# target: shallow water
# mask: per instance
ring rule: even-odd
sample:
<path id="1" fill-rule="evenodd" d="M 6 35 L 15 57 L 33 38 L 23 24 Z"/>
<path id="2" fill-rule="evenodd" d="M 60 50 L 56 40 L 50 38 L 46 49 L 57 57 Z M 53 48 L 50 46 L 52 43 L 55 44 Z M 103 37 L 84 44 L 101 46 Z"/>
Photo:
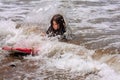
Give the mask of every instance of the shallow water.
<path id="1" fill-rule="evenodd" d="M 29 55 L 23 57 L 10 55 L 10 53 L 2 50 L 0 50 L 0 79 L 3 80 L 60 80 L 120 80 L 120 42 L 120 14 L 120 1 L 118 0 L 61 0 L 6 0 L 0 0 L 0 45 L 1 47 L 6 45 L 18 47 L 23 47 L 36 48 L 39 50 L 38 55 L 34 56 Z M 52 16 L 58 12 L 64 16 L 67 23 L 67 26 L 71 28 L 72 32 L 72 38 L 68 36 L 69 40 L 65 41 L 60 41 L 56 38 L 49 38 L 46 36 L 42 36 L 40 32 L 45 32 L 49 26 L 49 22 Z"/>

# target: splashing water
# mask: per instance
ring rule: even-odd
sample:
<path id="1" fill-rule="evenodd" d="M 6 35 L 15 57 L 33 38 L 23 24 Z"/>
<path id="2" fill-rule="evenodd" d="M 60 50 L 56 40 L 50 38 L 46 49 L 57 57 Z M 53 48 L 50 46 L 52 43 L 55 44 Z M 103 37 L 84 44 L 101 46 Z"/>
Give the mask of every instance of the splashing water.
<path id="1" fill-rule="evenodd" d="M 119 17 L 120 7 L 119 9 L 120 4 L 120 0 L 62 0 L 28 0 L 0 0 L 0 41 L 1 47 L 7 45 L 16 47 L 20 47 L 35 48 L 39 50 L 38 55 L 32 57 L 31 55 L 23 57 L 23 59 L 19 59 L 15 57 L 10 56 L 9 53 L 0 49 L 0 79 L 11 80 L 51 80 L 55 79 L 66 80 L 104 80 L 120 80 L 120 70 L 119 65 L 120 57 L 119 53 L 120 53 L 119 47 L 120 49 L 120 39 L 119 35 L 120 31 L 119 25 L 120 27 Z M 74 35 L 76 35 L 72 39 L 67 42 L 63 42 L 59 41 L 56 37 L 52 38 L 48 38 L 47 36 L 42 36 L 41 33 L 46 31 L 50 24 L 50 20 L 53 15 L 59 13 L 64 16 L 68 26 L 70 26 Z"/>

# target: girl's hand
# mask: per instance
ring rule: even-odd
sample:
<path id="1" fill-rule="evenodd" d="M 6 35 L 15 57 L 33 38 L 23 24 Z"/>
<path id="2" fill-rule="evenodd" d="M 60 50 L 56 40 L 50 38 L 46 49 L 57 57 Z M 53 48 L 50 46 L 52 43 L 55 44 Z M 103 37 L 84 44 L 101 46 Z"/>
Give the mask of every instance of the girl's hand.
<path id="1" fill-rule="evenodd" d="M 46 33 L 44 32 L 39 33 L 42 35 L 40 36 L 46 36 Z"/>

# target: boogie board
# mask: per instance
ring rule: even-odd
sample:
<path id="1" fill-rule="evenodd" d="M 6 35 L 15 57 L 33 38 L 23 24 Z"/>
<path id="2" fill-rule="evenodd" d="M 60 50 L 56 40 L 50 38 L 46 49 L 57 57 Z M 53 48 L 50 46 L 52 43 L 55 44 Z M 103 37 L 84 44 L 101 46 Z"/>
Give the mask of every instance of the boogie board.
<path id="1" fill-rule="evenodd" d="M 14 47 L 4 46 L 6 47 L 2 47 L 2 50 L 5 50 L 11 52 L 17 53 L 30 54 L 34 55 L 37 54 L 38 51 L 34 51 L 36 50 L 30 48 L 26 48 Z"/>

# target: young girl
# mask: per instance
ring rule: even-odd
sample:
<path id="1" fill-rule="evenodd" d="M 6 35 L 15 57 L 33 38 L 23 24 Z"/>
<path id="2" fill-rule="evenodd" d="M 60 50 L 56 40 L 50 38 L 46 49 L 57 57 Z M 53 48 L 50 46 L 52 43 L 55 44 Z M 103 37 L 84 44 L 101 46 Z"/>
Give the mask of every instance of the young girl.
<path id="1" fill-rule="evenodd" d="M 53 16 L 51 20 L 51 24 L 46 33 L 47 33 L 49 37 L 53 36 L 62 35 L 66 32 L 66 26 L 63 16 L 59 14 L 57 14 Z"/>

